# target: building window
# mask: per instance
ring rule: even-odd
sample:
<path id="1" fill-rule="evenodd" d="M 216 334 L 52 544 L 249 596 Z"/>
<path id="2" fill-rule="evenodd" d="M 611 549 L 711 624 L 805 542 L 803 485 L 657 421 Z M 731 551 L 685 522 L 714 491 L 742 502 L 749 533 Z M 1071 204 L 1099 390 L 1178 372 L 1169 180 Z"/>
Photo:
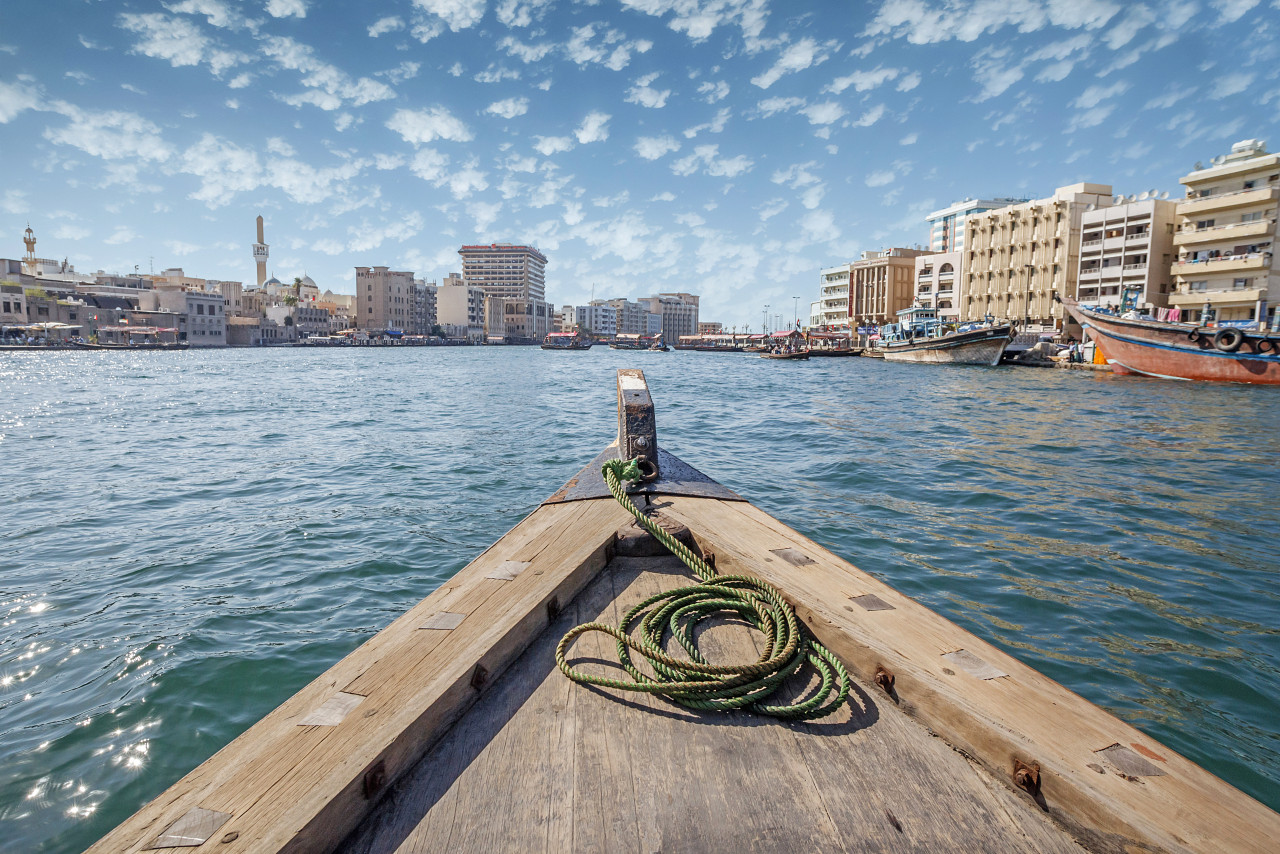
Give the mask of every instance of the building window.
<path id="1" fill-rule="evenodd" d="M 1233 281 L 1233 289 L 1240 290 L 1248 287 L 1250 280 L 1247 278 L 1235 278 Z"/>
<path id="2" fill-rule="evenodd" d="M 1246 213 L 1241 216 L 1241 222 L 1244 223 L 1261 221 L 1263 213 L 1259 211 L 1259 212 Z"/>

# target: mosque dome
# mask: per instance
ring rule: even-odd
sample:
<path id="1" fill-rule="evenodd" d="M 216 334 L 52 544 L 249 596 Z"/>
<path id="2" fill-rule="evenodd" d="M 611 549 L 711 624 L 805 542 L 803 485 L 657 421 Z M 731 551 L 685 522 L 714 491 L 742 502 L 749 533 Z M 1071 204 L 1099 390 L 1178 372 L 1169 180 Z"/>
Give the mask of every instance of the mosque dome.
<path id="1" fill-rule="evenodd" d="M 318 287 L 312 278 L 305 274 L 301 279 L 301 283 L 303 286 L 314 287 L 318 289 Z"/>
<path id="2" fill-rule="evenodd" d="M 274 275 L 268 279 L 264 281 L 263 286 L 265 287 L 269 285 L 280 285 L 281 283 Z"/>

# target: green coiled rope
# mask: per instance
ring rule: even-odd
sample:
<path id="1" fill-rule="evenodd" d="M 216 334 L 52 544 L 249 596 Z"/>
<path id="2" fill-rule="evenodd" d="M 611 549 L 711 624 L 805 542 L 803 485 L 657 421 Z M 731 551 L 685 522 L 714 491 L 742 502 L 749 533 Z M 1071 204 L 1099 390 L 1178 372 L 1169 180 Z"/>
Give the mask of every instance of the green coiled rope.
<path id="1" fill-rule="evenodd" d="M 653 595 L 629 610 L 619 626 L 595 621 L 579 625 L 567 633 L 556 648 L 557 667 L 574 682 L 620 690 L 656 694 L 690 709 L 726 711 L 743 708 L 765 715 L 792 720 L 810 720 L 826 716 L 846 702 L 850 689 L 850 675 L 833 653 L 807 635 L 791 607 L 774 587 L 750 576 L 723 576 L 636 507 L 622 485 L 640 478 L 637 460 L 606 462 L 601 471 L 612 495 L 636 518 L 637 522 L 691 569 L 700 583 Z M 697 648 L 694 634 L 699 621 L 724 613 L 736 614 L 765 636 L 765 649 L 757 661 L 745 664 L 711 665 Z M 578 671 L 567 662 L 568 650 L 578 636 L 596 630 L 616 639 L 619 662 L 631 680 L 597 676 Z M 769 702 L 780 686 L 808 663 L 821 678 L 821 686 L 803 699 L 792 703 Z M 689 659 L 675 657 L 665 652 L 668 633 L 685 651 Z M 632 654 L 648 663 L 655 676 L 648 676 L 636 666 Z M 640 617 L 634 634 L 627 629 Z"/>

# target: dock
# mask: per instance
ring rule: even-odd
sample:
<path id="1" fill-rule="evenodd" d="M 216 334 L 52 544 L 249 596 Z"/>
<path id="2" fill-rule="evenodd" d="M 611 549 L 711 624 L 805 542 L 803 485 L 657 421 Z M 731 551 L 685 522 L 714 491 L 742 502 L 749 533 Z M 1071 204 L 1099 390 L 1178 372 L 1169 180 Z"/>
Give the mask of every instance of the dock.
<path id="1" fill-rule="evenodd" d="M 653 404 L 639 370 L 619 372 L 619 439 L 529 516 L 445 584 L 99 841 L 93 853 L 178 849 L 199 852 L 334 851 L 928 851 L 1271 852 L 1280 836 L 1280 816 L 1153 739 L 830 552 L 658 447 Z M 599 486 L 601 460 L 632 458 L 643 450 L 652 471 L 631 491 L 663 528 L 680 532 L 724 574 L 751 575 L 780 589 L 809 632 L 837 655 L 856 678 L 849 704 L 828 718 L 791 724 L 747 712 L 693 712 L 659 698 L 579 685 L 555 666 L 554 649 L 568 628 L 597 618 L 615 624 L 630 606 L 657 591 L 690 584 L 689 571 L 636 528 L 630 514 Z M 700 643 L 711 661 L 758 658 L 759 638 L 728 616 L 701 633 Z M 578 638 L 571 654 L 587 670 L 618 673 L 613 641 L 597 633 Z"/>

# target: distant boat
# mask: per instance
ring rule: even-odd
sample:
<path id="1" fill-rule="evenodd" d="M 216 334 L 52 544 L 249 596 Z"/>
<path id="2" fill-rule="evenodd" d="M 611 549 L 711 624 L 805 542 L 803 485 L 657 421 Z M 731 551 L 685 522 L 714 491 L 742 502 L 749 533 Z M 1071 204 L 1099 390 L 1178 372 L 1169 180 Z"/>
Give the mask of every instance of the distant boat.
<path id="1" fill-rule="evenodd" d="M 609 347 L 616 350 L 662 350 L 669 349 L 662 343 L 660 334 L 648 337 L 633 333 L 624 333 L 616 336 L 614 340 L 610 342 Z"/>
<path id="2" fill-rule="evenodd" d="M 1063 297 L 1060 301 L 1077 321 L 1086 328 L 1115 373 L 1134 373 L 1162 378 L 1266 384 L 1280 384 L 1280 331 L 1248 330 L 1233 326 L 1205 326 L 1195 323 L 1175 323 L 1125 317 L 1080 305 L 1076 300 Z"/>
<path id="3" fill-rule="evenodd" d="M 546 336 L 541 345 L 542 350 L 587 350 L 591 348 L 593 342 L 575 332 L 555 332 Z"/>
<path id="4" fill-rule="evenodd" d="M 808 360 L 810 357 L 810 350 L 805 349 L 788 352 L 782 352 L 778 353 L 766 352 L 762 353 L 761 357 L 766 359 L 781 360 Z"/>
<path id="5" fill-rule="evenodd" d="M 959 364 L 996 366 L 1015 333 L 1015 327 L 1010 323 L 995 323 L 989 318 L 985 323 L 957 324 L 940 321 L 934 308 L 915 306 L 897 312 L 899 322 L 882 327 L 879 351 L 886 361 Z"/>

